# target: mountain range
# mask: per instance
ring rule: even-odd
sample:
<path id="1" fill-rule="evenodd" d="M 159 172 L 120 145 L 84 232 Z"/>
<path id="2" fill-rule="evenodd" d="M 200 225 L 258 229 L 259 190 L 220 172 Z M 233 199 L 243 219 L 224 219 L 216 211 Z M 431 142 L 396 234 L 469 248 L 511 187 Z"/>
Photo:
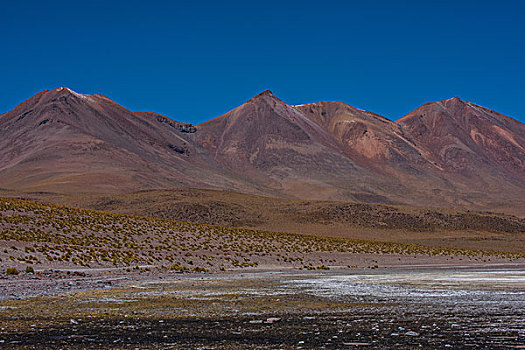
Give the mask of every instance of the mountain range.
<path id="1" fill-rule="evenodd" d="M 132 112 L 103 95 L 83 95 L 63 87 L 40 92 L 0 117 L 0 187 L 6 190 L 27 191 L 120 193 L 154 189 L 166 189 L 186 187 L 215 189 L 268 196 L 317 200 L 336 200 L 484 210 L 525 212 L 525 124 L 489 109 L 455 98 L 425 104 L 395 122 L 376 114 L 339 102 L 322 102 L 293 106 L 285 103 L 266 90 L 228 113 L 196 126 L 176 121 L 153 112 Z"/>

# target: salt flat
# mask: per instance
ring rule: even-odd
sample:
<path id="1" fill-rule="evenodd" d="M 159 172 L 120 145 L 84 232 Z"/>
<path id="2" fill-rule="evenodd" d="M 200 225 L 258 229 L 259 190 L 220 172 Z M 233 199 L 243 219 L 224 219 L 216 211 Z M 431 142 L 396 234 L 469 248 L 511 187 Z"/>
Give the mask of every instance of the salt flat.
<path id="1" fill-rule="evenodd" d="M 42 349 L 79 348 L 114 349 L 183 349 L 192 348 L 235 349 L 287 349 L 394 348 L 407 349 L 480 348 L 501 349 L 518 348 L 525 345 L 525 268 L 519 267 L 500 269 L 449 268 L 435 269 L 393 268 L 316 271 L 295 270 L 289 269 L 197 275 L 128 275 L 127 279 L 119 279 L 113 285 L 54 295 L 0 301 L 0 317 L 2 324 L 0 347 Z"/>

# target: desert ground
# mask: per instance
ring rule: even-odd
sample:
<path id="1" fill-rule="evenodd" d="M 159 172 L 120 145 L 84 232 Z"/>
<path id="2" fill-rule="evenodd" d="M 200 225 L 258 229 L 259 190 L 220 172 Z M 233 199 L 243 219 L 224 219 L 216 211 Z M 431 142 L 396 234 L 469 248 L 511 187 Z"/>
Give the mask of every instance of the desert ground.
<path id="1" fill-rule="evenodd" d="M 47 192 L 25 192 L 0 190 L 0 196 L 116 213 L 171 220 L 269 231 L 386 242 L 430 245 L 442 247 L 507 251 L 520 253 L 525 251 L 525 216 L 521 215 L 506 215 L 502 213 L 465 211 L 433 207 L 416 207 L 329 201 L 312 201 L 249 195 L 234 192 L 183 188 L 168 190 L 144 191 L 123 194 L 93 193 L 70 194 Z"/>
<path id="2" fill-rule="evenodd" d="M 318 272 L 289 270 L 228 272 L 220 274 L 161 274 L 151 271 L 142 273 L 124 274 L 94 271 L 84 275 L 54 271 L 38 272 L 31 279 L 18 276 L 1 281 L 1 285 L 16 284 L 15 293 L 0 301 L 0 317 L 2 324 L 0 335 L 0 347 L 12 349 L 312 349 L 398 348 L 403 349 L 423 348 L 427 349 L 462 348 L 495 349 L 517 349 L 525 347 L 525 263 L 516 265 L 425 267 L 396 267 L 376 269 L 333 270 Z M 43 290 L 46 282 L 52 290 L 48 295 L 23 295 L 22 289 Z"/>
<path id="3" fill-rule="evenodd" d="M 521 249 L 481 249 L 400 242 L 400 232 L 408 232 L 408 236 L 439 234 L 440 227 L 453 225 L 449 233 L 461 235 L 461 228 L 468 224 L 472 234 L 500 237 L 510 247 L 511 238 L 522 239 L 522 218 L 492 213 L 453 213 L 433 219 L 432 223 L 418 220 L 417 209 L 368 206 L 387 224 L 405 228 L 391 231 L 394 238 L 389 241 L 376 239 L 388 235 L 389 229 L 372 227 L 371 210 L 352 218 L 361 222 L 349 224 L 353 231 L 378 232 L 375 240 L 351 238 L 336 234 L 317 235 L 195 223 L 109 212 L 3 197 L 0 201 L 0 269 L 0 348 L 12 349 L 290 349 L 391 348 L 410 349 L 477 348 L 504 349 L 525 347 L 525 255 Z M 112 199 L 127 198 L 123 211 L 139 208 L 157 210 L 141 197 L 142 205 L 130 200 L 135 194 Z M 331 208 L 334 203 L 305 203 L 306 212 Z M 85 205 L 94 198 L 79 197 L 78 207 Z M 215 209 L 207 212 L 211 221 L 220 211 Z M 259 226 L 269 222 L 268 217 L 261 216 Z M 309 215 L 287 213 L 303 219 Z M 283 206 L 298 204 L 284 200 Z M 271 205 L 260 211 L 267 214 Z"/>

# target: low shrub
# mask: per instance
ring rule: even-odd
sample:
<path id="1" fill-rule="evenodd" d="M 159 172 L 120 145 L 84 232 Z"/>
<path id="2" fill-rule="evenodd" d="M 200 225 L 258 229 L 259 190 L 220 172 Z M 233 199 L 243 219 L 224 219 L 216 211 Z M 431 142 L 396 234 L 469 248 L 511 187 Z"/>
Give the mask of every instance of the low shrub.
<path id="1" fill-rule="evenodd" d="M 12 267 L 11 268 L 7 268 L 6 270 L 6 274 L 9 275 L 18 275 L 19 273 L 19 272 L 16 268 Z"/>
<path id="2" fill-rule="evenodd" d="M 192 269 L 193 272 L 200 273 L 204 273 L 208 272 L 208 269 L 200 267 L 196 267 Z"/>

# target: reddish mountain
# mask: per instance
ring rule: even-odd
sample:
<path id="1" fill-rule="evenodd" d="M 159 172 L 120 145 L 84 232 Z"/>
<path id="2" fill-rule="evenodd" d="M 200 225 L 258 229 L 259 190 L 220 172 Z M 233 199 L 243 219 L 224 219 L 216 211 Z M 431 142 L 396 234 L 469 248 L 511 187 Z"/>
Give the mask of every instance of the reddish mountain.
<path id="1" fill-rule="evenodd" d="M 195 140 L 209 151 L 216 161 L 226 169 L 243 176 L 250 182 L 262 184 L 272 192 L 294 197 L 317 199 L 336 199 L 353 198 L 353 194 L 375 196 L 375 192 L 369 189 L 378 187 L 379 182 L 364 169 L 356 165 L 354 161 L 343 154 L 339 148 L 337 140 L 326 130 L 308 118 L 299 111 L 281 101 L 269 91 L 265 91 L 239 107 L 217 118 L 199 125 Z"/>
<path id="2" fill-rule="evenodd" d="M 476 105 L 456 99 L 425 104 L 397 122 L 338 102 L 324 102 L 295 106 L 288 105 L 266 90 L 232 111 L 195 127 L 190 124 L 177 122 L 155 113 L 133 113 L 101 95 L 82 95 L 65 88 L 42 92 L 0 117 L 0 187 L 20 190 L 120 192 L 154 188 L 193 187 L 222 189 L 248 193 L 315 199 L 351 200 L 433 206 L 452 206 L 465 208 L 507 210 L 511 206 L 525 210 L 525 126 L 517 121 Z"/>
<path id="3" fill-rule="evenodd" d="M 395 168 L 400 167 L 405 171 L 410 167 L 414 170 L 431 165 L 428 161 L 428 155 L 409 139 L 405 137 L 403 129 L 395 123 L 379 115 L 350 106 L 344 103 L 336 102 L 321 102 L 296 106 L 295 108 L 330 134 L 335 140 L 340 150 L 348 157 L 365 167 L 381 171 L 394 171 Z"/>
<path id="4" fill-rule="evenodd" d="M 496 164 L 500 171 L 517 176 L 517 180 L 524 180 L 525 168 L 525 125 L 517 121 L 485 108 L 459 99 L 456 97 L 448 100 L 425 104 L 401 119 L 397 123 L 402 126 L 419 145 L 429 151 L 433 155 L 432 159 L 438 163 L 443 169 L 453 172 L 463 172 L 469 175 L 473 175 L 479 172 L 480 167 L 492 167 Z"/>
<path id="5" fill-rule="evenodd" d="M 226 180 L 217 169 L 210 170 L 210 164 L 202 154 L 201 149 L 190 141 L 188 136 L 196 130 L 188 124 L 178 123 L 155 113 L 133 113 L 102 95 L 81 95 L 64 87 L 48 91 L 43 91 L 18 106 L 12 111 L 0 116 L 0 187 L 28 190 L 120 192 L 151 188 L 167 188 L 184 184 L 201 187 L 211 187 L 208 182 L 225 186 L 231 185 L 231 180 Z M 206 171 L 206 177 L 194 176 Z"/>
<path id="6" fill-rule="evenodd" d="M 486 201 L 487 197 L 499 203 L 517 201 L 522 201 L 525 197 L 525 125 L 515 120 L 483 107 L 456 98 L 423 105 L 397 122 L 405 131 L 408 136 L 431 156 L 428 158 L 438 166 L 440 176 L 449 179 L 462 194 L 463 198 L 470 197 L 473 202 Z"/>

